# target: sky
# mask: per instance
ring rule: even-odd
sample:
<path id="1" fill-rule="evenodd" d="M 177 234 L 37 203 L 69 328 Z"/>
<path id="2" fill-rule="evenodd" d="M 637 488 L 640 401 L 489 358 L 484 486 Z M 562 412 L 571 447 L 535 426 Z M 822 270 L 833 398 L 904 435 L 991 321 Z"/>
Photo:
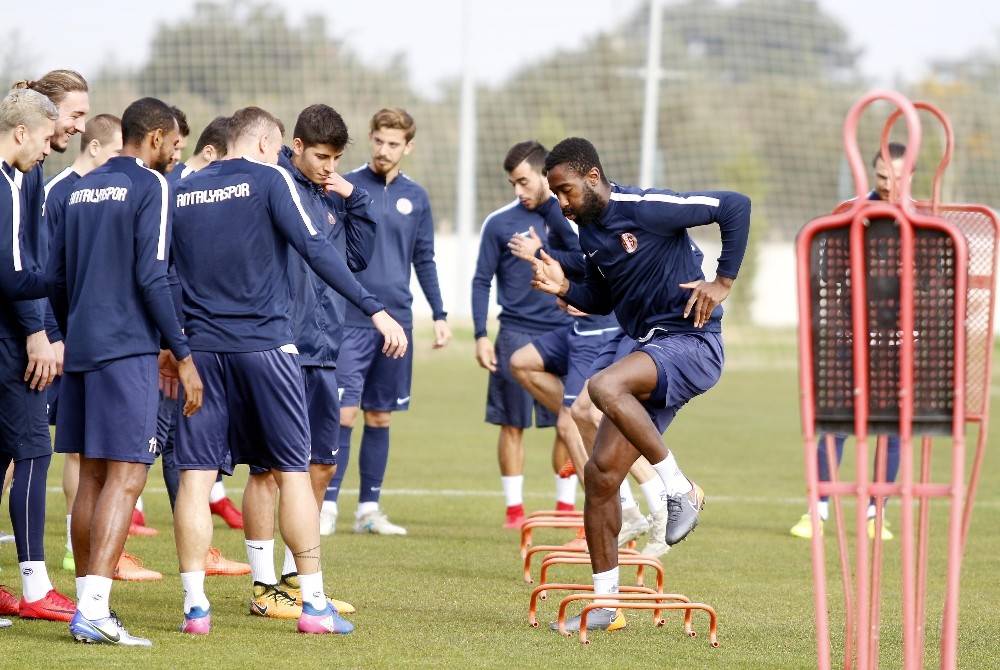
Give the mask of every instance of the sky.
<path id="1" fill-rule="evenodd" d="M 477 80 L 494 83 L 502 80 L 516 69 L 560 47 L 570 47 L 633 11 L 641 0 L 395 0 L 271 0 L 286 9 L 296 25 L 304 15 L 319 13 L 327 16 L 334 35 L 344 40 L 367 62 L 379 65 L 396 53 L 405 54 L 417 89 L 432 92 L 445 80 L 456 77 L 461 72 L 463 21 L 468 23 L 473 46 L 472 70 Z M 862 69 L 876 85 L 892 85 L 897 77 L 914 78 L 922 74 L 930 60 L 960 57 L 977 48 L 995 48 L 1000 42 L 1000 3 L 974 0 L 866 0 L 818 0 L 821 6 L 847 26 L 853 46 L 862 50 Z M 76 67 L 86 75 L 111 57 L 119 64 L 141 64 L 158 23 L 189 14 L 197 0 L 150 3 L 131 0 L 91 0 L 86 3 L 52 0 L 40 4 L 21 2 L 5 9 L 0 38 L 6 38 L 13 27 L 30 50 L 36 76 L 53 67 Z M 112 25 L 128 25 L 128 30 L 110 30 L 106 16 L 117 17 Z M 370 9 L 374 3 L 380 8 L 374 17 Z"/>

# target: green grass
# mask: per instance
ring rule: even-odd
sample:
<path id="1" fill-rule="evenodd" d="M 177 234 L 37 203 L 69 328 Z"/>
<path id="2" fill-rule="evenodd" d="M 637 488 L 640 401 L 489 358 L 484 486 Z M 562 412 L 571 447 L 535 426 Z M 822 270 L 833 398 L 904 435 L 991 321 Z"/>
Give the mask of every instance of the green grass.
<path id="1" fill-rule="evenodd" d="M 631 613 L 627 630 L 612 635 L 595 634 L 589 647 L 526 624 L 529 586 L 521 582 L 516 534 L 500 529 L 503 513 L 495 455 L 496 429 L 482 422 L 486 377 L 474 364 L 470 336 L 464 331 L 448 351 L 430 352 L 427 332 L 421 330 L 416 362 L 413 410 L 395 417 L 392 458 L 383 500 L 392 520 L 409 528 L 408 538 L 355 537 L 348 526 L 356 494 L 344 493 L 338 534 L 323 540 L 325 582 L 331 595 L 356 604 L 356 633 L 343 639 L 296 636 L 293 622 L 266 621 L 247 614 L 245 578 L 208 578 L 208 591 L 213 604 L 214 630 L 206 640 L 177 634 L 182 602 L 167 501 L 158 465 L 153 471 L 145 498 L 149 523 L 162 530 L 158 538 L 131 538 L 127 547 L 166 575 L 162 583 L 115 583 L 112 602 L 133 632 L 153 638 L 153 650 L 97 648 L 72 643 L 63 624 L 16 621 L 13 628 L 0 632 L 0 667 L 136 667 L 151 668 L 336 667 L 561 667 L 808 668 L 816 665 L 809 545 L 786 534 L 805 508 L 794 340 L 788 333 L 734 332 L 729 335 L 727 369 L 718 387 L 683 410 L 666 437 L 686 472 L 704 486 L 709 500 L 698 532 L 664 558 L 669 588 L 711 604 L 719 611 L 721 649 L 709 649 L 704 618 L 696 618 L 699 638 L 686 639 L 675 614 L 663 630 L 652 627 L 648 614 Z M 971 668 L 999 667 L 995 652 L 995 605 L 1000 599 L 995 560 L 1000 548 L 1000 499 L 997 495 L 998 459 L 988 456 L 963 573 L 960 636 L 960 666 Z M 898 541 L 888 544 L 881 650 L 884 667 L 900 667 Z M 61 457 L 56 457 L 50 473 L 47 548 L 52 579 L 64 593 L 73 594 L 73 577 L 58 568 L 63 551 L 64 503 L 59 491 Z M 554 493 L 548 455 L 552 430 L 528 432 L 527 502 L 530 508 L 550 507 Z M 937 537 L 931 559 L 927 666 L 935 666 L 943 568 L 943 537 Z M 244 557 L 242 536 L 216 522 L 215 542 L 230 557 Z M 18 585 L 14 549 L 0 548 L 0 579 Z M 831 582 L 834 636 L 841 643 L 839 581 Z M 932 528 L 940 533 L 946 527 L 942 506 L 936 507 Z M 586 581 L 589 569 L 565 570 L 556 574 Z M 227 484 L 237 500 L 245 474 L 241 473 Z M 416 490 L 471 491 L 476 494 L 414 494 Z M 554 618 L 554 601 L 542 604 L 542 621 Z M 900 529 L 897 503 L 888 512 L 893 529 Z M 344 486 L 357 486 L 356 458 Z M 829 566 L 835 575 L 834 543 L 828 542 Z M 536 538 L 561 541 L 566 535 L 552 532 Z M 852 463 L 849 449 L 843 467 Z"/>

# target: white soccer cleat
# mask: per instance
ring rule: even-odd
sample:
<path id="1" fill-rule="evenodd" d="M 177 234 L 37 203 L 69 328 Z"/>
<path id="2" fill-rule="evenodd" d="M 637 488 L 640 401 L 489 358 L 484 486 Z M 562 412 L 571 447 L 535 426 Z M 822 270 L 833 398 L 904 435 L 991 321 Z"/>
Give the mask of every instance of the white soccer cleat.
<path id="1" fill-rule="evenodd" d="M 335 505 L 329 505 L 325 500 L 320 511 L 320 532 L 321 536 L 328 536 L 334 534 L 336 529 L 336 523 L 338 512 Z"/>
<path id="2" fill-rule="evenodd" d="M 649 530 L 650 526 L 649 521 L 643 516 L 639 512 L 637 508 L 632 508 L 627 512 L 623 512 L 623 519 L 621 529 L 618 538 L 618 546 L 623 547 L 629 542 L 635 539 Z"/>
<path id="3" fill-rule="evenodd" d="M 380 509 L 357 518 L 354 524 L 354 532 L 384 535 L 397 535 L 404 536 L 408 533 L 405 528 L 394 524 L 389 521 L 385 513 Z"/>

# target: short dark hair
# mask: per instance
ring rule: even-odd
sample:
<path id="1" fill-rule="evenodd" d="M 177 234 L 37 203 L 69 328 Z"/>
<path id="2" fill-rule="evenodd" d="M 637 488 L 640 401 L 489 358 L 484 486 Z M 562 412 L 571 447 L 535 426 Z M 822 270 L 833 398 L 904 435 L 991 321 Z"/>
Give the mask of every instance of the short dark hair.
<path id="1" fill-rule="evenodd" d="M 516 144 L 511 147 L 506 156 L 503 163 L 504 170 L 509 173 L 515 169 L 523 162 L 527 161 L 530 166 L 536 171 L 541 172 L 544 170 L 546 159 L 548 153 L 544 146 L 535 140 L 527 140 Z"/>
<path id="2" fill-rule="evenodd" d="M 891 160 L 896 160 L 901 158 L 905 155 L 906 147 L 904 144 L 896 142 L 890 142 L 888 145 L 888 152 Z M 873 156 L 872 163 L 872 168 L 875 168 L 878 161 L 881 157 L 881 146 Z"/>
<path id="3" fill-rule="evenodd" d="M 228 125 L 227 144 L 233 145 L 246 134 L 253 130 L 255 126 L 276 125 L 283 136 L 284 132 L 284 125 L 278 118 L 269 112 L 257 106 L 249 106 L 238 110 L 230 117 Z"/>
<path id="4" fill-rule="evenodd" d="M 124 145 L 133 145 L 140 144 L 148 134 L 158 129 L 167 134 L 177 126 L 176 118 L 170 107 L 165 102 L 149 96 L 135 101 L 128 106 L 123 113 L 121 122 Z"/>
<path id="5" fill-rule="evenodd" d="M 170 108 L 177 120 L 179 132 L 182 137 L 188 137 L 190 134 L 190 127 L 187 120 L 186 114 L 180 109 L 177 106 L 171 105 Z"/>
<path id="6" fill-rule="evenodd" d="M 221 158 L 227 154 L 227 146 L 230 117 L 218 116 L 209 123 L 204 129 L 199 137 L 194 150 L 194 154 L 200 154 L 206 146 L 212 145 Z"/>
<path id="7" fill-rule="evenodd" d="M 571 137 L 563 140 L 556 144 L 545 159 L 544 172 L 547 173 L 560 164 L 568 164 L 571 169 L 581 175 L 586 175 L 592 169 L 596 167 L 600 172 L 602 181 L 608 182 L 597 151 L 593 144 L 585 138 Z"/>
<path id="8" fill-rule="evenodd" d="M 333 108 L 324 104 L 314 104 L 302 110 L 297 119 L 293 132 L 293 138 L 298 138 L 307 148 L 321 144 L 327 144 L 338 150 L 345 148 L 350 140 L 347 126 L 341 115 Z"/>
<path id="9" fill-rule="evenodd" d="M 85 129 L 81 136 L 81 151 L 85 151 L 87 146 L 95 139 L 103 144 L 107 144 L 113 139 L 115 134 L 121 131 L 121 119 L 116 116 L 104 113 L 96 115 L 86 122 Z"/>

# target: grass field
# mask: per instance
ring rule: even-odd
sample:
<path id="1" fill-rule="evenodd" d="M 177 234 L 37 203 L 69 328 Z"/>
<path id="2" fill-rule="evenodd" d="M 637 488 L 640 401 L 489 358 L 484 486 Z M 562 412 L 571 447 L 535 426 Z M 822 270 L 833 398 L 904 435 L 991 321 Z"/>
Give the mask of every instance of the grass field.
<path id="1" fill-rule="evenodd" d="M 215 623 L 212 636 L 200 640 L 178 634 L 182 601 L 168 503 L 157 464 L 144 497 L 150 524 L 162 530 L 157 538 L 130 538 L 128 548 L 166 576 L 162 583 L 114 583 L 113 604 L 133 632 L 154 639 L 151 651 L 74 645 L 63 624 L 15 621 L 14 627 L 0 633 L 0 667 L 118 668 L 241 668 L 250 666 L 303 668 L 494 667 L 602 667 L 790 669 L 816 667 L 809 545 L 786 534 L 805 509 L 794 341 L 790 333 L 731 333 L 727 339 L 727 369 L 719 386 L 686 408 L 666 435 L 684 470 L 707 490 L 708 501 L 699 530 L 664 558 L 669 589 L 712 604 L 719 611 L 721 649 L 709 648 L 705 619 L 696 618 L 699 638 L 685 638 L 675 614 L 664 629 L 653 628 L 648 614 L 630 613 L 628 629 L 614 634 L 593 634 L 590 646 L 526 624 L 529 587 L 521 581 L 515 532 L 501 530 L 503 510 L 495 458 L 496 429 L 482 422 L 486 375 L 474 365 L 470 333 L 464 331 L 446 352 L 430 352 L 428 331 L 418 331 L 413 410 L 394 419 L 392 456 L 382 502 L 393 520 L 410 529 L 405 539 L 352 535 L 349 524 L 356 496 L 356 460 L 351 462 L 337 535 L 323 539 L 325 581 L 330 594 L 356 604 L 356 634 L 343 638 L 298 636 L 292 623 L 250 617 L 246 604 L 249 582 L 243 578 L 208 578 Z M 959 664 L 964 668 L 998 668 L 996 610 L 1000 595 L 996 569 L 1000 543 L 1000 460 L 988 455 L 963 573 Z M 62 458 L 56 457 L 49 476 L 47 555 L 53 581 L 65 594 L 74 594 L 72 576 L 58 568 L 63 551 L 64 503 L 59 487 Z M 881 648 L 883 667 L 901 666 L 897 541 L 888 544 Z M 527 506 L 534 509 L 551 507 L 554 495 L 548 454 L 552 430 L 528 432 Z M 935 667 L 943 572 L 943 544 L 939 535 L 931 556 L 927 667 Z M 216 522 L 215 542 L 229 557 L 244 558 L 242 535 Z M 19 588 L 14 548 L 0 547 L 0 579 Z M 237 501 L 246 470 L 227 483 Z M 931 528 L 944 532 L 943 508 L 937 507 Z M 542 620 L 555 619 L 552 599 L 542 606 Z M 589 569 L 556 573 L 587 581 Z M 899 529 L 898 505 L 888 511 L 892 528 Z M 567 535 L 553 531 L 535 538 L 562 541 Z M 835 570 L 833 541 L 828 542 L 829 569 Z M 839 621 L 839 600 L 833 597 L 834 622 Z M 849 449 L 843 467 L 853 463 Z"/>

